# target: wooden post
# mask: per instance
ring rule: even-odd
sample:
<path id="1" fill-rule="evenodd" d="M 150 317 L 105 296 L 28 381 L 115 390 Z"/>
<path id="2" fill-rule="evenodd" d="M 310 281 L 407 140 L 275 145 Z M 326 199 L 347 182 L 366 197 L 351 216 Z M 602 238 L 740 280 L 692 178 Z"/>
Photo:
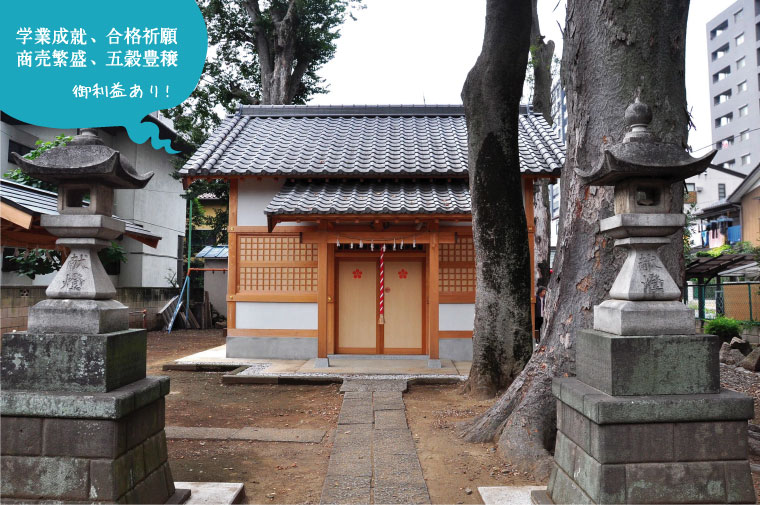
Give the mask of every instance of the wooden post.
<path id="1" fill-rule="evenodd" d="M 327 244 L 327 354 L 335 354 L 335 306 L 334 302 L 335 298 L 335 249 L 333 244 Z"/>
<path id="2" fill-rule="evenodd" d="M 237 222 L 238 200 L 238 179 L 230 179 L 228 218 L 228 260 L 227 313 L 227 330 L 236 328 L 236 305 L 235 296 L 238 291 L 238 281 L 239 277 L 237 265 L 238 263 L 238 241 Z"/>
<path id="3" fill-rule="evenodd" d="M 327 358 L 327 346 L 328 304 L 327 300 L 328 282 L 328 243 L 322 242 L 317 245 L 318 253 L 318 354 L 318 358 Z"/>
<path id="4" fill-rule="evenodd" d="M 431 233 L 427 260 L 428 294 L 427 298 L 428 304 L 428 350 L 430 359 L 439 359 L 439 344 L 438 340 L 439 326 L 439 258 L 438 233 Z"/>

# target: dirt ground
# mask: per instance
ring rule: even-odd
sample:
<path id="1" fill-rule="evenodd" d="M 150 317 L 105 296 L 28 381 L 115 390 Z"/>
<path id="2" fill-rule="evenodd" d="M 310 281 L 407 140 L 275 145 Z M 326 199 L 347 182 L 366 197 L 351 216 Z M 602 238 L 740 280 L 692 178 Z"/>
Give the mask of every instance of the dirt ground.
<path id="1" fill-rule="evenodd" d="M 171 391 L 166 400 L 166 423 L 173 426 L 314 428 L 327 430 L 327 436 L 318 444 L 273 442 L 193 440 L 168 440 L 169 455 L 175 480 L 245 482 L 247 503 L 318 503 L 332 445 L 332 438 L 342 400 L 338 385 L 221 385 L 221 372 L 196 372 L 162 371 L 162 365 L 180 357 L 224 344 L 223 332 L 178 330 L 169 335 L 163 332 L 150 332 L 148 338 L 148 375 L 168 375 L 171 379 Z M 470 444 L 459 439 L 455 432 L 455 425 L 488 409 L 493 401 L 475 401 L 460 395 L 458 386 L 412 386 L 404 396 L 408 421 L 416 442 L 418 455 L 433 503 L 461 504 L 483 503 L 476 488 L 485 486 L 541 484 L 515 471 L 498 458 L 494 444 Z M 722 367 L 722 386 L 752 395 L 756 400 L 756 408 L 760 411 L 760 380 L 757 374 L 738 373 Z M 753 474 L 756 490 L 760 491 L 759 474 Z M 760 458 L 751 457 L 753 463 L 760 463 Z M 752 422 L 757 423 L 760 419 L 758 415 Z"/>
<path id="2" fill-rule="evenodd" d="M 455 434 L 456 424 L 480 414 L 489 408 L 494 401 L 473 400 L 460 394 L 460 386 L 427 386 L 412 386 L 404 396 L 408 421 L 417 446 L 417 451 L 433 504 L 476 504 L 483 503 L 476 487 L 485 486 L 542 485 L 528 476 L 515 471 L 497 457 L 495 444 L 475 444 L 465 442 Z"/>
<path id="3" fill-rule="evenodd" d="M 320 444 L 198 440 L 168 440 L 169 454 L 174 478 L 179 481 L 212 481 L 245 482 L 247 503 L 318 503 L 332 445 L 332 431 L 335 427 L 342 400 L 338 385 L 221 385 L 221 372 L 196 372 L 162 371 L 162 365 L 180 357 L 225 343 L 221 331 L 192 331 L 176 330 L 170 335 L 163 332 L 149 332 L 148 351 L 148 374 L 171 376 L 171 392 L 167 398 L 166 425 L 216 427 L 298 427 L 327 429 L 329 434 Z M 525 476 L 515 475 L 497 457 L 492 444 L 469 444 L 460 440 L 453 431 L 454 423 L 488 409 L 490 402 L 468 400 L 460 395 L 457 386 L 414 386 L 404 395 L 408 420 L 416 441 L 421 462 L 433 503 L 483 503 L 477 491 L 478 486 L 532 483 Z"/>

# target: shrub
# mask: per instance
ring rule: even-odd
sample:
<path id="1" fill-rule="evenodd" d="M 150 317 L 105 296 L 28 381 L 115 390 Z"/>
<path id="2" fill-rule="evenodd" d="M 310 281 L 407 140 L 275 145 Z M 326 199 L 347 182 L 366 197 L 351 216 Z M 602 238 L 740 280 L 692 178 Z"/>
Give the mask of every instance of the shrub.
<path id="1" fill-rule="evenodd" d="M 705 333 L 717 335 L 723 342 L 730 342 L 733 337 L 741 337 L 742 324 L 738 321 L 732 318 L 720 316 L 708 322 L 705 326 Z"/>

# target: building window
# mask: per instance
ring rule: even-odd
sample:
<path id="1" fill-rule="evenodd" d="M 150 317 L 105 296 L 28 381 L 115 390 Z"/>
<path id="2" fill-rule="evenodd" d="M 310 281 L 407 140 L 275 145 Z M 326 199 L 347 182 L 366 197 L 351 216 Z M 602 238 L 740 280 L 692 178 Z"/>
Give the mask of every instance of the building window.
<path id="1" fill-rule="evenodd" d="M 725 20 L 717 26 L 715 28 L 711 30 L 710 35 L 711 40 L 714 39 L 719 36 L 727 29 L 728 25 L 728 20 Z"/>
<path id="2" fill-rule="evenodd" d="M 713 75 L 713 83 L 721 81 L 728 77 L 731 73 L 731 70 L 729 65 L 718 72 L 714 74 Z"/>
<path id="3" fill-rule="evenodd" d="M 733 113 L 730 113 L 715 119 L 715 127 L 721 127 L 730 124 L 733 118 Z"/>
<path id="4" fill-rule="evenodd" d="M 747 116 L 749 112 L 748 105 L 745 105 L 739 108 L 739 117 L 743 117 Z"/>
<path id="5" fill-rule="evenodd" d="M 736 66 L 737 70 L 738 70 L 745 67 L 746 65 L 746 57 L 743 57 L 738 60 L 737 59 Z"/>
<path id="6" fill-rule="evenodd" d="M 715 149 L 719 150 L 728 148 L 734 144 L 734 138 L 735 137 L 731 136 L 720 141 L 715 144 Z"/>
<path id="7" fill-rule="evenodd" d="M 748 128 L 740 133 L 740 141 L 745 141 L 749 140 L 750 132 L 750 131 Z"/>
<path id="8" fill-rule="evenodd" d="M 720 166 L 725 169 L 730 169 L 734 168 L 735 162 L 735 160 L 730 160 L 721 164 Z"/>
<path id="9" fill-rule="evenodd" d="M 733 92 L 729 89 L 714 97 L 714 105 L 716 105 L 727 102 L 731 97 Z"/>
<path id="10" fill-rule="evenodd" d="M 9 140 L 8 147 L 8 162 L 14 164 L 15 164 L 14 160 L 11 155 L 11 153 L 16 153 L 21 156 L 23 156 L 27 154 L 33 150 L 33 148 L 28 147 L 18 143 L 12 140 Z"/>
<path id="11" fill-rule="evenodd" d="M 741 34 L 735 38 L 736 46 L 742 45 L 743 44 L 745 39 L 744 34 L 743 32 L 742 34 Z"/>
<path id="12" fill-rule="evenodd" d="M 738 93 L 746 92 L 748 88 L 746 79 L 745 81 L 742 82 L 738 84 L 737 89 L 738 89 Z"/>
<path id="13" fill-rule="evenodd" d="M 734 14 L 734 22 L 736 22 L 740 21 L 743 17 L 743 9 L 741 9 L 735 13 Z"/>
<path id="14" fill-rule="evenodd" d="M 751 156 L 750 154 L 746 154 L 741 157 L 741 164 L 744 165 L 749 165 L 751 162 Z"/>
<path id="15" fill-rule="evenodd" d="M 720 200 L 724 200 L 726 197 L 726 191 L 725 184 L 719 182 L 718 187 L 718 196 Z"/>
<path id="16" fill-rule="evenodd" d="M 712 54 L 712 61 L 715 61 L 721 58 L 726 55 L 729 51 L 729 44 L 727 43 L 722 46 L 714 51 Z"/>

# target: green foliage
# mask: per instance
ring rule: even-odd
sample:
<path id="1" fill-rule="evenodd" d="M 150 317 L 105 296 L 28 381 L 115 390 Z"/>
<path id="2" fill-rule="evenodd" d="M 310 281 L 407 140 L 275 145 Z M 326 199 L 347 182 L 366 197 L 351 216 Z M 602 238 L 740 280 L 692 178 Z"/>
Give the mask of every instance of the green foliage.
<path id="1" fill-rule="evenodd" d="M 13 268 L 19 276 L 26 276 L 31 279 L 35 279 L 36 275 L 45 275 L 59 270 L 62 264 L 60 252 L 41 249 L 28 249 L 22 253 L 5 257 L 10 261 Z"/>
<path id="2" fill-rule="evenodd" d="M 37 148 L 26 154 L 24 158 L 31 160 L 35 159 L 45 152 L 56 147 L 64 146 L 74 139 L 73 137 L 61 134 L 55 137 L 55 139 L 51 141 L 47 141 L 37 140 L 35 144 Z"/>
<path id="3" fill-rule="evenodd" d="M 712 334 L 716 335 L 724 342 L 730 342 L 731 339 L 735 337 L 741 337 L 742 323 L 732 318 L 720 316 L 708 321 L 705 326 L 704 331 L 707 334 Z"/>
<path id="4" fill-rule="evenodd" d="M 98 255 L 101 261 L 104 265 L 111 264 L 127 263 L 128 259 L 124 248 L 117 243 L 112 241 L 109 246 L 99 251 Z"/>
<path id="5" fill-rule="evenodd" d="M 49 191 L 56 192 L 58 187 L 55 184 L 44 182 L 29 176 L 23 172 L 19 167 L 15 169 L 7 172 L 4 177 L 24 185 Z M 58 135 L 51 141 L 37 140 L 35 144 L 37 148 L 24 155 L 24 158 L 31 160 L 35 159 L 45 152 L 56 147 L 64 146 L 71 141 L 74 137 L 63 135 Z"/>
<path id="6" fill-rule="evenodd" d="M 751 242 L 745 241 L 739 242 L 732 245 L 727 244 L 705 251 L 700 251 L 696 253 L 696 257 L 718 257 L 724 254 L 751 254 L 756 255 L 760 254 L 760 247 L 756 247 Z"/>

